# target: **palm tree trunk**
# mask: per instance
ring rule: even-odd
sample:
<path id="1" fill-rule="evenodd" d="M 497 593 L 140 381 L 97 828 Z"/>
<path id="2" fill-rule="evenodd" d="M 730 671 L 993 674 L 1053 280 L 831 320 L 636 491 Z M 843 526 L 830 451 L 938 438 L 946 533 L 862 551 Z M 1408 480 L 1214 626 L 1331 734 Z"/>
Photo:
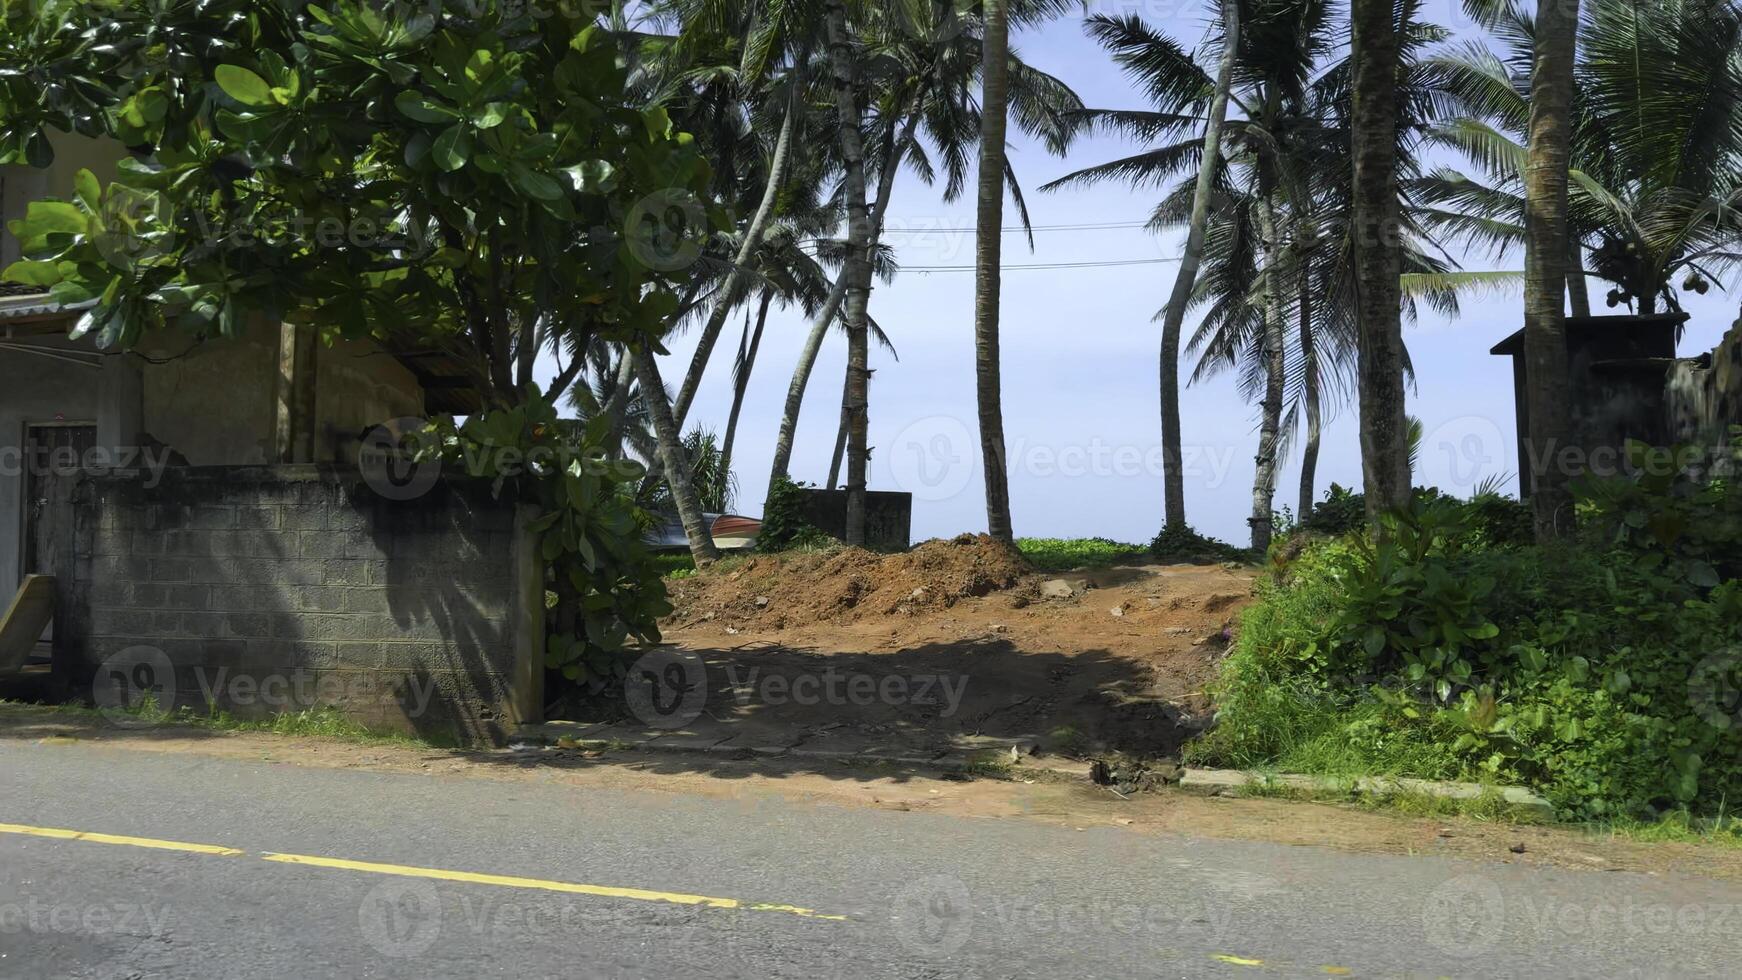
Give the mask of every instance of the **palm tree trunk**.
<path id="1" fill-rule="evenodd" d="M 660 377 L 656 357 L 646 345 L 633 348 L 636 370 L 655 430 L 658 454 L 693 557 L 698 567 L 718 560 L 719 554 L 711 538 L 678 434 L 675 421 Z"/>
<path id="2" fill-rule="evenodd" d="M 1266 250 L 1262 273 L 1263 307 L 1263 333 L 1262 350 L 1266 379 L 1265 392 L 1261 407 L 1260 434 L 1252 499 L 1251 532 L 1251 548 L 1261 556 L 1268 551 L 1272 535 L 1272 515 L 1279 460 L 1280 432 L 1285 380 L 1284 323 L 1278 281 L 1284 251 L 1278 239 L 1270 188 L 1262 189 L 1256 205 L 1257 215 Z"/>
<path id="3" fill-rule="evenodd" d="M 789 476 L 791 458 L 799 416 L 805 392 L 821 346 L 830 326 L 838 315 L 845 296 L 847 280 L 844 274 L 839 277 L 812 328 L 800 353 L 784 404 L 781 424 L 776 440 L 770 478 L 770 485 Z"/>
<path id="4" fill-rule="evenodd" d="M 983 5 L 982 100 L 982 125 L 978 179 L 978 201 L 976 250 L 975 339 L 976 388 L 989 536 L 1013 545 L 1005 441 L 1001 401 L 1000 324 L 1002 235 L 1008 105 L 1008 10 L 1005 0 L 985 0 Z"/>
<path id="5" fill-rule="evenodd" d="M 1393 0 L 1352 0 L 1352 62 L 1353 240 L 1358 336 L 1358 390 L 1364 484 L 1369 517 L 1408 503 L 1411 488 L 1404 384 L 1401 312 L 1401 213 L 1396 163 L 1398 134 L 1397 94 L 1400 71 L 1399 30 Z"/>
<path id="6" fill-rule="evenodd" d="M 869 250 L 872 226 L 866 198 L 865 159 L 860 127 L 861 113 L 858 102 L 856 57 L 849 34 L 844 0 L 828 0 L 825 8 L 839 132 L 848 232 L 848 248 L 843 274 L 848 283 L 845 301 L 846 330 L 848 337 L 848 409 L 850 416 L 847 455 L 845 542 L 850 546 L 865 545 L 868 405 L 868 306 L 871 272 Z"/>
<path id="7" fill-rule="evenodd" d="M 729 478 L 737 428 L 752 371 L 755 364 L 774 293 L 766 288 L 762 294 L 755 327 L 739 363 L 735 378 L 734 396 L 722 444 L 721 457 L 721 469 Z"/>
<path id="8" fill-rule="evenodd" d="M 826 485 L 827 489 L 832 490 L 838 488 L 841 467 L 845 453 L 851 421 L 849 408 L 851 393 L 850 376 L 844 379 L 839 424 Z"/>
<path id="9" fill-rule="evenodd" d="M 1531 457 L 1534 461 L 1532 506 L 1538 540 L 1548 541 L 1571 529 L 1572 519 L 1568 482 L 1573 474 L 1562 472 L 1551 462 L 1570 435 L 1570 382 L 1564 318 L 1565 272 L 1569 255 L 1566 214 L 1578 0 L 1542 4 L 1537 11 L 1525 175 L 1525 317 L 1524 346 Z"/>
<path id="10" fill-rule="evenodd" d="M 835 284 L 803 347 L 790 384 L 775 447 L 770 483 L 788 477 L 797 424 L 808 382 L 827 331 L 839 313 L 845 296 L 846 280 L 844 274 Z M 880 175 L 878 195 L 873 217 L 873 244 L 879 241 L 899 164 L 919 122 L 917 97 L 893 152 L 888 155 L 889 164 Z"/>
<path id="11" fill-rule="evenodd" d="M 620 356 L 615 376 L 614 387 L 601 413 L 610 419 L 606 443 L 609 452 L 613 457 L 620 453 L 625 431 L 625 413 L 629 404 L 635 376 L 634 359 L 626 349 Z"/>
<path id="12" fill-rule="evenodd" d="M 1316 502 L 1316 471 L 1322 435 L 1322 414 L 1318 355 L 1312 320 L 1313 312 L 1311 291 L 1305 264 L 1303 262 L 1299 279 L 1299 327 L 1304 383 L 1304 401 L 1306 436 L 1302 456 L 1298 509 L 1298 518 L 1303 522 L 1309 517 Z"/>
<path id="13" fill-rule="evenodd" d="M 1583 249 L 1579 242 L 1569 235 L 1568 265 L 1566 271 L 1566 283 L 1572 317 L 1587 318 L 1591 316 L 1591 310 L 1587 278 L 1584 274 Z"/>
<path id="14" fill-rule="evenodd" d="M 1159 364 L 1163 453 L 1165 525 L 1169 528 L 1186 527 L 1183 481 L 1183 440 L 1179 398 L 1179 353 L 1183 321 L 1201 263 L 1214 175 L 1220 161 L 1220 139 L 1231 89 L 1233 68 L 1237 53 L 1240 26 L 1238 0 L 1223 0 L 1222 15 L 1225 38 L 1205 132 L 1202 158 L 1197 176 L 1187 237 L 1180 265 L 1164 315 Z"/>
<path id="15" fill-rule="evenodd" d="M 736 294 L 742 289 L 747 269 L 766 234 L 788 166 L 795 117 L 799 114 L 794 105 L 789 103 L 774 149 L 764 190 L 758 209 L 748 226 L 718 300 L 703 330 L 689 368 L 673 406 L 674 419 L 681 430 L 725 321 L 738 298 Z"/>

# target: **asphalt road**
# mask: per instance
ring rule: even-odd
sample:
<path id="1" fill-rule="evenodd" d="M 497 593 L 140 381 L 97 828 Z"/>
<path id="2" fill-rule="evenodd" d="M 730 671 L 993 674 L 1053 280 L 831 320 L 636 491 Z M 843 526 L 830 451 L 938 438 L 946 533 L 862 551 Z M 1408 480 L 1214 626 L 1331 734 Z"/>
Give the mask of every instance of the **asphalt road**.
<path id="1" fill-rule="evenodd" d="M 1742 887 L 1698 879 L 1364 855 L 1254 843 L 1173 838 L 986 819 L 969 820 L 763 799 L 737 804 L 671 794 L 633 794 L 542 783 L 383 774 L 61 745 L 0 742 L 0 977 L 475 977 L 1033 978 L 1299 976 L 1735 976 L 1742 937 Z M 66 840 L 64 830 L 113 836 Z"/>

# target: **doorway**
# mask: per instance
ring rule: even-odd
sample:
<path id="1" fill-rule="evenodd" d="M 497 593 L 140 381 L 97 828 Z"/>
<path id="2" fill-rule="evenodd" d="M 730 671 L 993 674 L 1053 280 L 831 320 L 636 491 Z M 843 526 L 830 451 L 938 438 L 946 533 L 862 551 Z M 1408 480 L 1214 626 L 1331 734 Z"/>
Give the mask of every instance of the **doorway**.
<path id="1" fill-rule="evenodd" d="M 79 471 L 96 441 L 96 425 L 91 422 L 26 423 L 23 447 L 23 524 L 20 542 L 20 581 L 28 574 L 52 574 L 56 564 L 54 550 L 58 536 L 41 521 L 59 482 L 70 478 Z M 42 637 L 33 659 L 48 659 L 54 633 L 51 624 Z"/>

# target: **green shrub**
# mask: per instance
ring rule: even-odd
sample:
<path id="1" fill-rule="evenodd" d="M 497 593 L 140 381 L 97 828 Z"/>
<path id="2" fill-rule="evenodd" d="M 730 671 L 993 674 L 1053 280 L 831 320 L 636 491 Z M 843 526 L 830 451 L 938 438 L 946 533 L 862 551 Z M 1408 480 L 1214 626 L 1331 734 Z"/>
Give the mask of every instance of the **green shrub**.
<path id="1" fill-rule="evenodd" d="M 1543 547 L 1528 544 L 1516 505 L 1480 499 L 1465 503 L 1421 492 L 1408 508 L 1384 518 L 1384 533 L 1315 541 L 1265 578 L 1214 689 L 1219 711 L 1216 726 L 1188 750 L 1192 757 L 1208 763 L 1344 775 L 1381 774 L 1527 784 L 1539 788 L 1565 815 L 1621 820 L 1680 810 L 1715 814 L 1742 794 L 1742 584 L 1720 580 L 1734 558 L 1734 492 L 1720 482 L 1684 476 L 1666 481 L 1634 476 L 1627 484 L 1580 488 L 1585 530 L 1577 541 Z"/>
<path id="2" fill-rule="evenodd" d="M 1148 549 L 1151 555 L 1160 561 L 1181 563 L 1196 562 L 1243 562 L 1253 560 L 1251 552 L 1219 540 L 1202 535 L 1188 526 L 1165 526 L 1151 542 Z"/>
<path id="3" fill-rule="evenodd" d="M 756 544 L 756 551 L 774 553 L 797 547 L 812 547 L 834 542 L 831 537 L 803 520 L 806 491 L 813 488 L 810 484 L 798 483 L 780 476 L 772 482 L 767 493 L 761 527 Z"/>
<path id="4" fill-rule="evenodd" d="M 1365 529 L 1367 522 L 1365 495 L 1332 482 L 1326 493 L 1325 499 L 1314 506 L 1309 514 L 1300 515 L 1299 529 L 1325 535 L 1339 536 Z"/>

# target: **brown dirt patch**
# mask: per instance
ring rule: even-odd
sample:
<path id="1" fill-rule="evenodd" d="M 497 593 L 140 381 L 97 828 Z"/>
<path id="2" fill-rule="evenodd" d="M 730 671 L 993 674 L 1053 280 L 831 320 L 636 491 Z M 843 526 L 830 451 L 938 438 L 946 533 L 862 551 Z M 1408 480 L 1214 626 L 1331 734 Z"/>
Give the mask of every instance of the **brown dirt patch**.
<path id="1" fill-rule="evenodd" d="M 890 739 L 919 749 L 970 736 L 1041 738 L 1045 749 L 1080 754 L 1170 755 L 1203 724 L 1209 703 L 1203 693 L 1222 657 L 1241 608 L 1251 595 L 1252 569 L 1214 565 L 1126 566 L 1057 574 L 1035 573 L 1020 557 L 986 536 L 966 536 L 924 543 L 905 555 L 877 555 L 855 550 L 813 555 L 757 556 L 735 566 L 699 573 L 673 582 L 674 613 L 664 625 L 666 641 L 705 659 L 713 688 L 707 712 L 719 724 L 754 724 L 774 735 L 784 727 L 813 747 L 846 738 Z M 744 697 L 744 677 L 797 679 L 802 676 L 865 675 L 881 687 L 883 679 L 950 678 L 960 699 L 823 700 L 808 704 Z"/>
<path id="2" fill-rule="evenodd" d="M 672 591 L 679 621 L 698 619 L 753 620 L 777 628 L 791 621 L 855 621 L 869 616 L 912 615 L 950 607 L 964 598 L 979 597 L 1018 586 L 1032 571 L 1022 557 L 986 535 L 962 535 L 952 539 L 928 541 L 904 554 L 882 555 L 852 547 L 824 553 L 755 556 L 729 571 L 698 574 L 675 582 Z"/>

